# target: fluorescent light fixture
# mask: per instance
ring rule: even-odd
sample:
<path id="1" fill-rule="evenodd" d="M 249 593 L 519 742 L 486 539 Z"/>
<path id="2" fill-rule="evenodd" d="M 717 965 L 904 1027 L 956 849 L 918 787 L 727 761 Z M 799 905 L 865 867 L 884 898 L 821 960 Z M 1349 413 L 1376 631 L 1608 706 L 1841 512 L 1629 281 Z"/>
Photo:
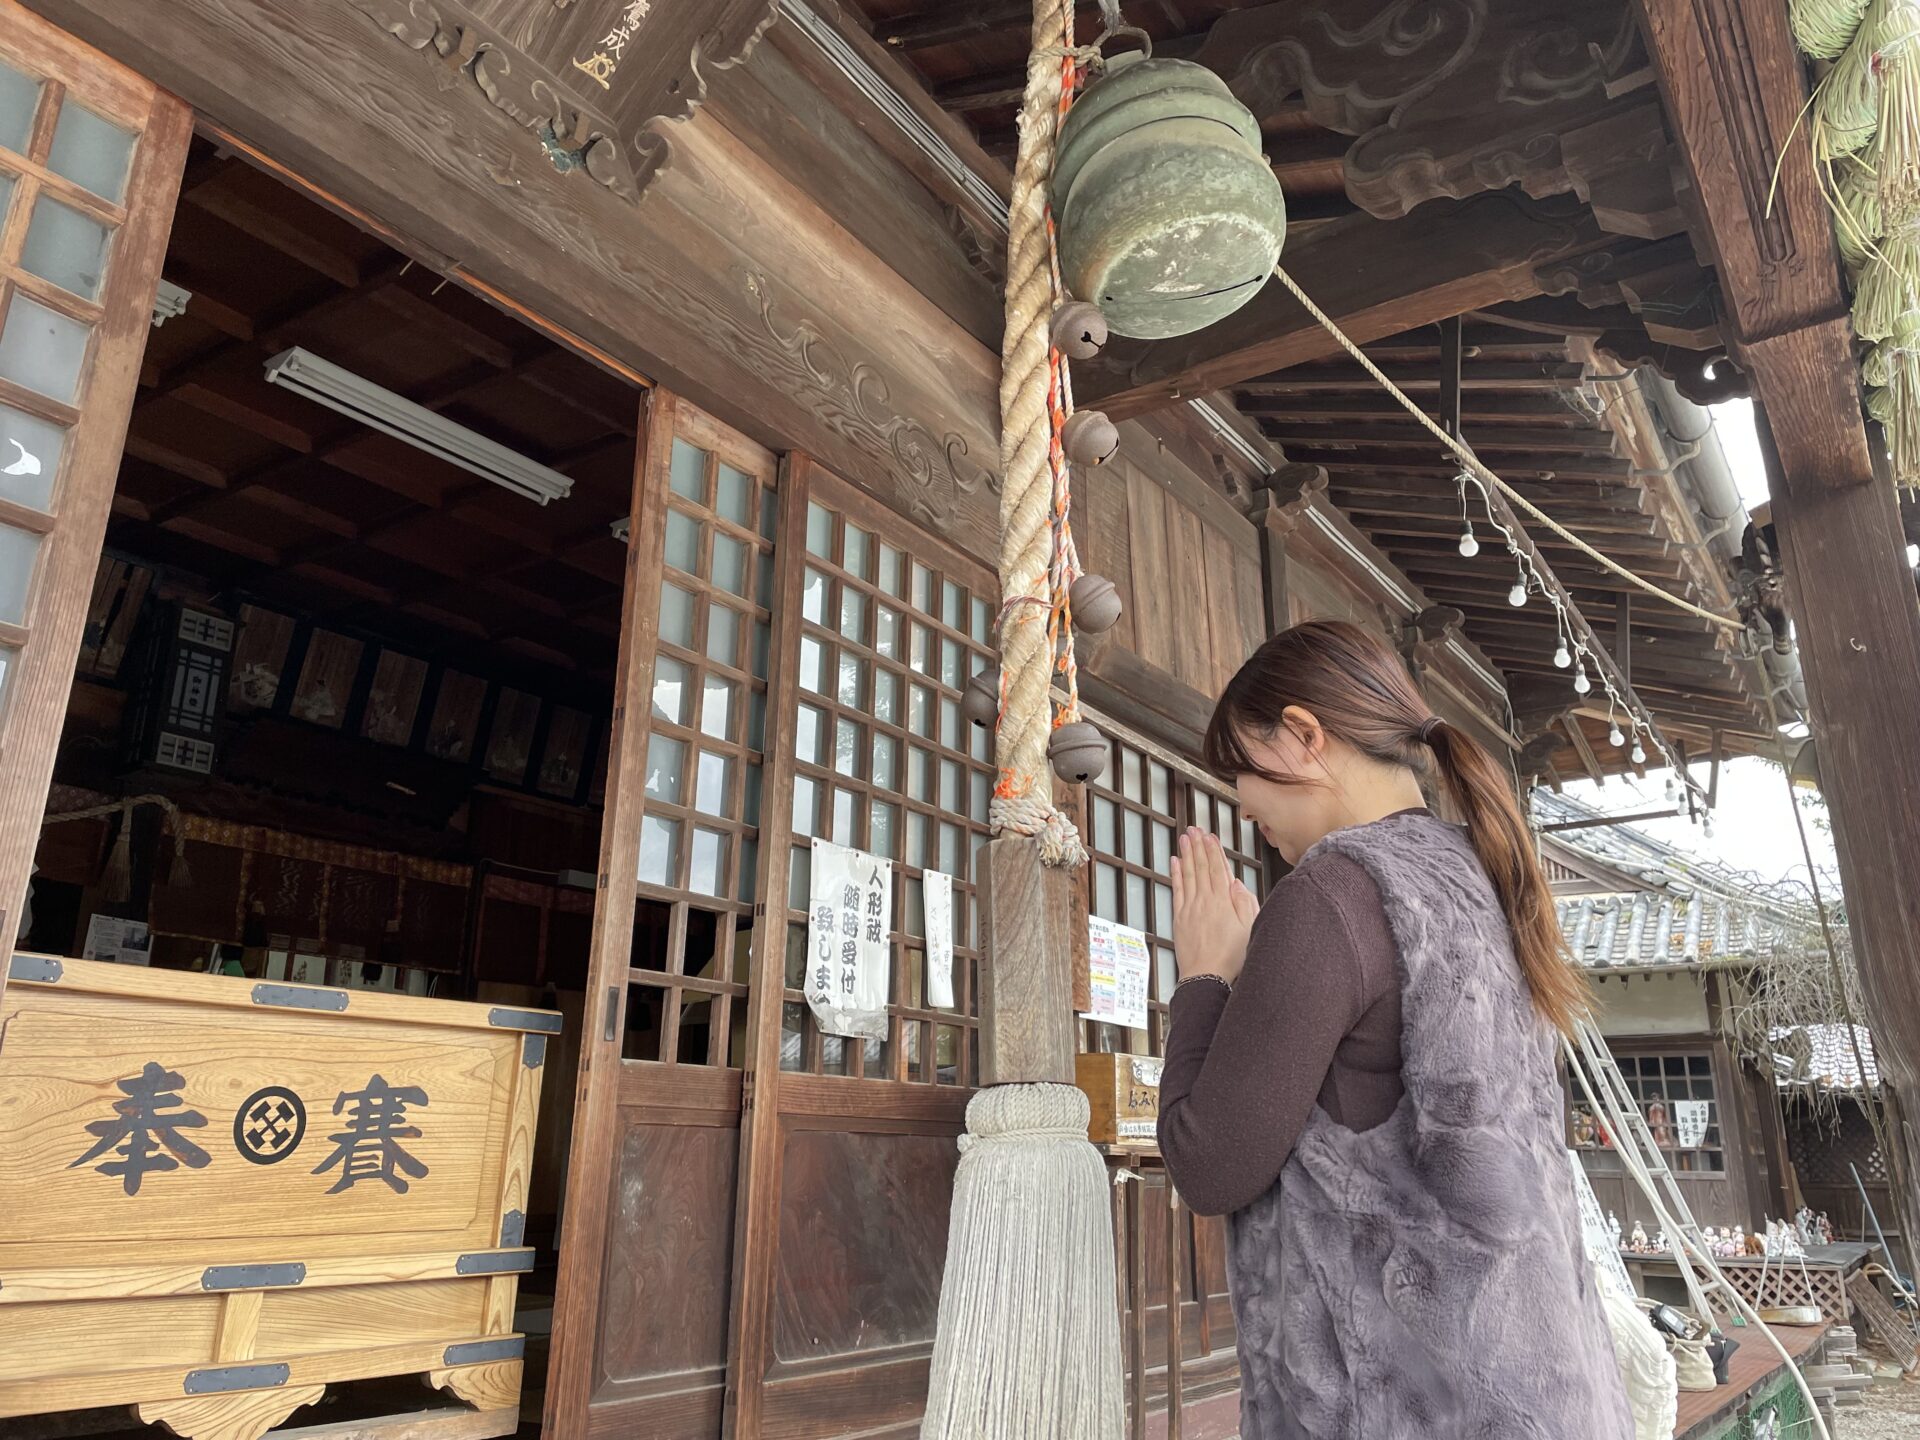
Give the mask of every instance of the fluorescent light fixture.
<path id="1" fill-rule="evenodd" d="M 543 505 L 571 493 L 572 479 L 296 346 L 274 356 L 265 365 L 265 379 Z"/>

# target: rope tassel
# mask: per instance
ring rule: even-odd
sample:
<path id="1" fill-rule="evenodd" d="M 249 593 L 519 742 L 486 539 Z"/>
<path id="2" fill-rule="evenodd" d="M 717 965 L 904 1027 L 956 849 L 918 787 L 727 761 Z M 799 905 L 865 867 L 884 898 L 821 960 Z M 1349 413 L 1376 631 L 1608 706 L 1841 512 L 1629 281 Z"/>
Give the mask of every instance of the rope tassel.
<path id="1" fill-rule="evenodd" d="M 1085 1095 L 1073 1086 L 1035 1084 L 983 1090 L 970 1103 L 957 1176 L 923 1440 L 1118 1440 L 1126 1421 L 1115 1294 L 1110 1185 L 1104 1161 L 1086 1140 L 1089 1107 Z"/>

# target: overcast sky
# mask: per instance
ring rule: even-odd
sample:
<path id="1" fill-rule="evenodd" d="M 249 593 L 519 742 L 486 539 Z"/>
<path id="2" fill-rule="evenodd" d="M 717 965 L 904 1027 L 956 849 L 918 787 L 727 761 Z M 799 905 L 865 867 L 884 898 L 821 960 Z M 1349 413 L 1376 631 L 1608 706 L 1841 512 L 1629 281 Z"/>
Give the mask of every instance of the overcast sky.
<path id="1" fill-rule="evenodd" d="M 1766 882 L 1789 878 L 1806 881 L 1807 869 L 1781 770 L 1763 761 L 1743 757 L 1723 763 L 1712 839 L 1684 818 L 1639 822 L 1635 825 L 1664 843 L 1750 871 Z M 1741 398 L 1710 407 L 1726 457 L 1744 501 L 1750 507 L 1767 500 L 1768 490 L 1749 401 Z M 1622 815 L 1675 808 L 1665 797 L 1666 772 L 1650 772 L 1649 781 L 1612 777 L 1601 787 L 1588 780 L 1566 786 L 1568 793 L 1607 813 Z M 1837 870 L 1831 839 L 1808 815 L 1807 838 L 1823 875 L 1830 876 Z M 1698 763 L 1693 776 L 1703 787 L 1709 780 L 1709 765 Z"/>

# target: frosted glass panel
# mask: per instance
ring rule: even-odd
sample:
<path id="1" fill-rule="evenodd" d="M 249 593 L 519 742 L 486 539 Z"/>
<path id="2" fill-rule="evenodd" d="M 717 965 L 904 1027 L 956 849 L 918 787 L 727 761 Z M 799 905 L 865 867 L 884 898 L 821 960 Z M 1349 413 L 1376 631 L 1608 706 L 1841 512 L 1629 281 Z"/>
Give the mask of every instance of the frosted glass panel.
<path id="1" fill-rule="evenodd" d="M 0 497 L 35 510 L 48 511 L 66 434 L 61 427 L 0 404 Z"/>
<path id="2" fill-rule="evenodd" d="M 662 641 L 691 650 L 694 642 L 694 597 L 686 591 L 670 583 L 663 583 L 660 610 L 660 637 Z"/>
<path id="3" fill-rule="evenodd" d="M 679 822 L 648 815 L 642 819 L 641 847 L 638 878 L 641 882 L 664 886 L 673 884 L 678 867 L 681 826 Z"/>
<path id="4" fill-rule="evenodd" d="M 700 724 L 703 733 L 719 739 L 730 739 L 733 732 L 732 715 L 736 688 L 733 683 L 715 676 L 706 676 L 704 683 L 704 694 Z"/>
<path id="5" fill-rule="evenodd" d="M 670 483 L 673 491 L 704 506 L 706 502 L 706 471 L 707 453 L 679 439 L 675 439 L 672 446 L 670 469 Z"/>
<path id="6" fill-rule="evenodd" d="M 655 718 L 679 725 L 686 724 L 688 693 L 688 667 L 671 657 L 661 656 L 656 658 L 654 670 L 653 709 Z"/>
<path id="7" fill-rule="evenodd" d="M 87 349 L 88 327 L 65 316 L 59 315 L 16 291 L 7 311 L 4 329 L 0 329 L 0 376 L 57 401 L 72 402 Z"/>
<path id="8" fill-rule="evenodd" d="M 0 621 L 17 625 L 24 623 L 27 598 L 42 537 L 10 526 L 0 526 Z"/>
<path id="9" fill-rule="evenodd" d="M 706 652 L 710 659 L 730 666 L 737 665 L 739 619 L 738 613 L 718 602 L 709 602 L 709 609 Z"/>
<path id="10" fill-rule="evenodd" d="M 665 556 L 667 564 L 689 575 L 699 575 L 700 525 L 690 517 L 676 510 L 669 509 L 666 526 Z"/>
<path id="11" fill-rule="evenodd" d="M 752 505 L 753 484 L 750 476 L 723 461 L 718 468 L 718 493 L 715 508 L 722 517 L 744 528 L 750 528 L 753 522 Z"/>
<path id="12" fill-rule="evenodd" d="M 10 647 L 0 646 L 0 717 L 4 717 L 9 682 L 18 659 L 18 651 Z"/>
<path id="13" fill-rule="evenodd" d="M 718 896 L 721 892 L 721 883 L 725 868 L 728 845 L 726 835 L 696 827 L 693 833 L 692 860 L 690 871 L 689 888 L 700 893 Z"/>
<path id="14" fill-rule="evenodd" d="M 715 585 L 733 595 L 745 597 L 747 588 L 746 548 L 742 543 L 723 534 L 716 534 L 713 541 L 711 579 Z"/>
<path id="15" fill-rule="evenodd" d="M 727 816 L 730 810 L 732 785 L 732 761 L 725 756 L 703 750 L 698 757 L 695 808 L 704 813 L 719 816 Z"/>
<path id="16" fill-rule="evenodd" d="M 61 106 L 48 165 L 53 172 L 116 204 L 123 199 L 135 135 L 113 125 L 70 99 Z"/>
<path id="17" fill-rule="evenodd" d="M 685 767 L 687 746 L 685 742 L 655 733 L 649 738 L 645 792 L 649 797 L 675 804 L 680 803 Z"/>
<path id="18" fill-rule="evenodd" d="M 26 149 L 41 88 L 40 81 L 24 74 L 0 62 L 0 146 L 21 153 Z"/>
<path id="19" fill-rule="evenodd" d="M 20 263 L 26 270 L 90 301 L 98 297 L 106 266 L 111 235 L 107 229 L 92 218 L 45 196 L 36 202 Z"/>

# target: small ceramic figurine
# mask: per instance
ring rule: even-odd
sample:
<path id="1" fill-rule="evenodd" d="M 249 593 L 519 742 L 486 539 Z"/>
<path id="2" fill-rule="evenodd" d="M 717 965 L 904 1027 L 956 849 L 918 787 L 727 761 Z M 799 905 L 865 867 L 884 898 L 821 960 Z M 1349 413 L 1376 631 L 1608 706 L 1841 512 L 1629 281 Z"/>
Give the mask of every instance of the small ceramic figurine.
<path id="1" fill-rule="evenodd" d="M 1648 1105 L 1646 1118 L 1655 1146 L 1664 1150 L 1674 1148 L 1674 1139 L 1668 1116 L 1666 1104 L 1662 1101 L 1655 1100 Z"/>
<path id="2" fill-rule="evenodd" d="M 1816 1220 L 1816 1224 L 1820 1245 L 1833 1245 L 1833 1226 L 1826 1212 L 1820 1212 Z"/>
<path id="3" fill-rule="evenodd" d="M 1641 1223 L 1636 1221 L 1631 1233 L 1630 1244 L 1632 1251 L 1637 1254 L 1646 1253 L 1648 1246 L 1648 1237 Z"/>

